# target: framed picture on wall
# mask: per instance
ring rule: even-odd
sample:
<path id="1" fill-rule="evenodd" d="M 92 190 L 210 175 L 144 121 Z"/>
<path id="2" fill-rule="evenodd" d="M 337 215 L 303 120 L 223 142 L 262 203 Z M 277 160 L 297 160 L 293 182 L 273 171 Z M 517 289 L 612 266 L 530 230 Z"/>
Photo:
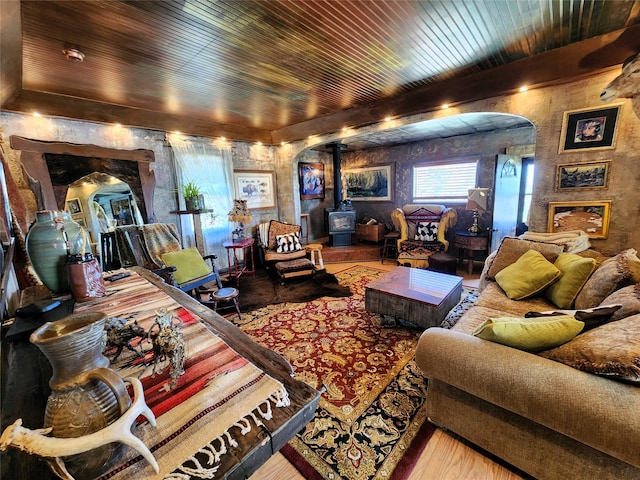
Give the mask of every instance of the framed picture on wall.
<path id="1" fill-rule="evenodd" d="M 393 183 L 392 178 L 392 165 L 384 165 L 380 166 L 351 169 L 346 169 L 342 171 L 342 179 L 346 196 L 353 201 L 391 201 L 393 197 L 392 187 Z"/>
<path id="2" fill-rule="evenodd" d="M 66 209 L 73 215 L 79 214 L 82 213 L 82 209 L 80 201 L 78 198 L 71 198 L 73 199 L 68 199 L 66 202 Z"/>
<path id="3" fill-rule="evenodd" d="M 315 199 L 325 199 L 325 193 L 324 165 L 320 163 L 304 163 L 300 162 L 298 167 L 300 190 L 300 197 L 302 200 Z"/>
<path id="4" fill-rule="evenodd" d="M 549 202 L 548 227 L 548 232 L 553 233 L 575 230 L 582 230 L 588 234 L 589 238 L 598 239 L 603 239 L 608 237 L 609 224 L 611 207 L 611 200 L 604 201 L 556 202 Z"/>
<path id="5" fill-rule="evenodd" d="M 557 166 L 556 181 L 556 191 L 571 190 L 588 190 L 607 189 L 609 180 L 610 160 L 601 161 L 579 164 L 566 164 Z"/>
<path id="6" fill-rule="evenodd" d="M 234 177 L 235 199 L 246 200 L 248 208 L 251 210 L 272 209 L 276 207 L 276 195 L 274 173 L 273 171 L 239 170 L 234 170 Z"/>
<path id="7" fill-rule="evenodd" d="M 618 103 L 606 107 L 575 110 L 564 112 L 563 122 L 560 141 L 559 153 L 565 153 L 577 151 L 614 149 L 616 141 L 618 118 L 623 103 Z"/>

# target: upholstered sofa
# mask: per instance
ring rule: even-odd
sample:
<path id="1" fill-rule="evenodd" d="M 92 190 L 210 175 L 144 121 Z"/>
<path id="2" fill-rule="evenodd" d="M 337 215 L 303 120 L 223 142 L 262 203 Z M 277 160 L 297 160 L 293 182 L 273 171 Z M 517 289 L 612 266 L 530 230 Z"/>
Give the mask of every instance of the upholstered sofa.
<path id="1" fill-rule="evenodd" d="M 640 306 L 640 261 L 632 248 L 609 259 L 590 249 L 572 255 L 563 251 L 564 246 L 520 239 L 505 239 L 499 250 L 491 255 L 485 263 L 478 300 L 451 329 L 431 328 L 424 332 L 417 347 L 416 362 L 428 378 L 427 409 L 431 422 L 457 434 L 537 479 L 640 479 Z M 532 249 L 540 252 L 546 261 L 555 266 L 563 265 L 561 278 L 571 280 L 570 262 L 583 266 L 582 277 L 567 289 L 567 284 L 549 290 L 559 279 L 520 300 L 511 299 L 506 292 L 514 294 L 503 278 L 523 256 Z M 529 311 L 534 317 L 550 310 L 566 315 L 523 318 Z M 572 310 L 558 309 L 557 303 L 571 302 Z M 541 268 L 532 269 L 522 277 L 535 277 Z M 557 297 L 560 288 L 571 291 L 565 298 Z M 574 328 L 577 323 L 584 323 L 577 335 Z M 514 330 L 500 329 L 513 324 Z M 528 254 L 539 260 L 538 254 Z"/>
<path id="2" fill-rule="evenodd" d="M 455 210 L 441 205 L 427 205 L 409 204 L 391 211 L 391 218 L 395 228 L 400 234 L 397 241 L 398 264 L 418 268 L 428 268 L 431 254 L 448 251 L 449 242 L 446 238 L 447 231 L 456 224 L 457 214 Z"/>

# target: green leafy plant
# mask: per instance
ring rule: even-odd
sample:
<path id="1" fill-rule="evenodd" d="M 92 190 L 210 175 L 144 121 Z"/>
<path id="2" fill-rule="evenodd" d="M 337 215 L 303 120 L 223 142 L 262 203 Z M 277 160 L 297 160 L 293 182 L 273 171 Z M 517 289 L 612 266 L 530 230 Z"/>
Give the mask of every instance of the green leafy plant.
<path id="1" fill-rule="evenodd" d="M 190 180 L 183 185 L 183 195 L 186 201 L 191 199 L 196 198 L 201 194 L 200 186 L 194 182 Z"/>

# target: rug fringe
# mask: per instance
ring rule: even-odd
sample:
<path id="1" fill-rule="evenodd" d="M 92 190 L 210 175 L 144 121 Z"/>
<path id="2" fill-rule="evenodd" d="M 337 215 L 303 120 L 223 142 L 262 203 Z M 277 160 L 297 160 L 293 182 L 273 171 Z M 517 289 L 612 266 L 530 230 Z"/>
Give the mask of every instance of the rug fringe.
<path id="1" fill-rule="evenodd" d="M 237 448 L 238 444 L 227 428 L 219 437 L 214 439 L 207 445 L 201 448 L 178 468 L 178 470 L 166 476 L 164 480 L 188 480 L 194 478 L 209 480 L 215 479 L 221 457 L 228 452 L 228 447 Z M 271 402 L 277 407 L 290 406 L 289 394 L 283 385 L 282 387 L 269 396 L 270 397 L 243 418 L 236 422 L 233 426 L 238 427 L 243 436 L 250 432 L 252 427 L 249 418 L 252 418 L 256 425 L 260 427 L 264 425 L 259 417 L 269 421 L 273 415 Z M 197 454 L 205 455 L 208 460 L 205 464 L 209 465 L 218 464 L 211 467 L 205 465 L 197 458 Z M 219 448 L 214 447 L 215 441 L 220 443 Z M 187 462 L 191 462 L 194 466 L 186 466 Z"/>

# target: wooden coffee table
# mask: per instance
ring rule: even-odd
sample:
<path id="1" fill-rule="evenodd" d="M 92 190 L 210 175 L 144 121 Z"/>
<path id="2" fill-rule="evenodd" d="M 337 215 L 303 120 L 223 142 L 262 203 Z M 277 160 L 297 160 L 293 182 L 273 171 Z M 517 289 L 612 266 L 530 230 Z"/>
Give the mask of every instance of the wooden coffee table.
<path id="1" fill-rule="evenodd" d="M 439 325 L 453 307 L 460 301 L 462 290 L 462 277 L 432 271 L 400 266 L 387 273 L 365 286 L 365 307 L 367 311 L 384 315 L 388 315 L 411 322 L 416 325 L 426 328 Z"/>

